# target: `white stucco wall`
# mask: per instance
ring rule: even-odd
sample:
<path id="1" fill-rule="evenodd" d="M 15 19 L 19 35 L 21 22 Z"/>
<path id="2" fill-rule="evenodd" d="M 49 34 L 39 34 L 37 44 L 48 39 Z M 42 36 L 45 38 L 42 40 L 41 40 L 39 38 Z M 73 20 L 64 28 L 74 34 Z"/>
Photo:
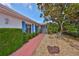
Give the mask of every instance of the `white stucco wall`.
<path id="1" fill-rule="evenodd" d="M 17 18 L 16 18 L 3 14 L 0 13 L 0 28 L 22 28 L 22 20 L 20 20 Z M 6 22 L 5 19 L 8 18 L 9 20 L 8 24 L 4 23 Z"/>

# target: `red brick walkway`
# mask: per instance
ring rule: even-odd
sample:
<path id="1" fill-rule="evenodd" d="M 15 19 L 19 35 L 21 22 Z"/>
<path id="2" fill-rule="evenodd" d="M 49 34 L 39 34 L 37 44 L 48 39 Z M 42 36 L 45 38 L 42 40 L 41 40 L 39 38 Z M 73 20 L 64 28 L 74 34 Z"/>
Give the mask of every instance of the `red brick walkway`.
<path id="1" fill-rule="evenodd" d="M 41 41 L 43 39 L 44 35 L 45 34 L 39 34 L 39 35 L 30 40 L 28 43 L 26 43 L 19 49 L 15 52 L 10 55 L 11 56 L 31 56 Z"/>

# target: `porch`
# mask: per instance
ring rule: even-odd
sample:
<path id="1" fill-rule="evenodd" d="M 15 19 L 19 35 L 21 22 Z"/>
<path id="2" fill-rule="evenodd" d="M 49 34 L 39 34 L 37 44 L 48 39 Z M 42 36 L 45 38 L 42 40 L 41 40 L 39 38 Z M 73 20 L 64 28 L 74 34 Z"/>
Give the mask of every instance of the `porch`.
<path id="1" fill-rule="evenodd" d="M 41 33 L 46 33 L 47 32 L 47 28 L 46 25 L 41 24 L 43 25 L 34 23 L 28 23 L 27 21 L 27 23 L 23 21 L 22 22 L 22 31 L 28 33 L 34 33 L 32 32 Z"/>

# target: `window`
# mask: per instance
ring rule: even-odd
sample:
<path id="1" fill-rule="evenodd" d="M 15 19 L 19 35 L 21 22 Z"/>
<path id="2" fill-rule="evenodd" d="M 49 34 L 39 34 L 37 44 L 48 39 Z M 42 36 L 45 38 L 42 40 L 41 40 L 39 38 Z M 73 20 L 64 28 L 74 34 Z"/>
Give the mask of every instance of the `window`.
<path id="1" fill-rule="evenodd" d="M 9 24 L 9 19 L 7 17 L 5 20 L 5 24 Z"/>

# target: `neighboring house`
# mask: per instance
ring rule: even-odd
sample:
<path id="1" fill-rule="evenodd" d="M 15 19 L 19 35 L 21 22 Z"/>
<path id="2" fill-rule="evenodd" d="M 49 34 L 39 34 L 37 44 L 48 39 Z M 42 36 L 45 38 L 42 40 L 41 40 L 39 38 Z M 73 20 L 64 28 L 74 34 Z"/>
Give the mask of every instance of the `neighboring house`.
<path id="1" fill-rule="evenodd" d="M 17 28 L 22 29 L 23 32 L 28 32 L 29 33 L 33 32 L 37 32 L 41 30 L 41 24 L 38 23 L 24 16 L 9 8 L 1 4 L 0 5 L 0 28 Z"/>

